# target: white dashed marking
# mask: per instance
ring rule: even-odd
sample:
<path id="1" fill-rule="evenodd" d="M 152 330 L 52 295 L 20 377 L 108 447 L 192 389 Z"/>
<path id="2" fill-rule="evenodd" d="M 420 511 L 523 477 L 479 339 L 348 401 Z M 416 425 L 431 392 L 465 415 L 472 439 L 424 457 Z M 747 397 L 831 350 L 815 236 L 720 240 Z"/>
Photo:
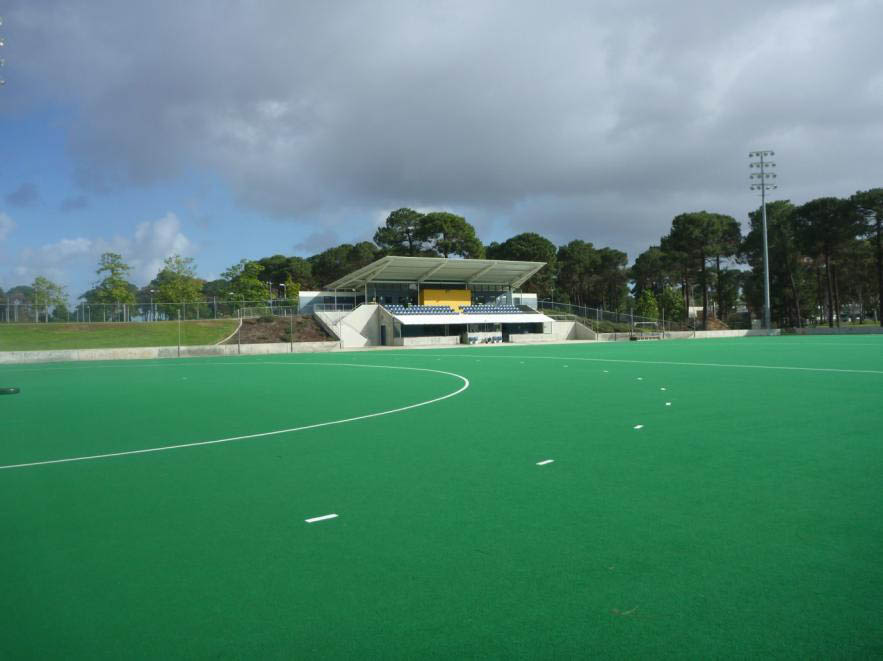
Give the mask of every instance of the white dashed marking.
<path id="1" fill-rule="evenodd" d="M 329 514 L 311 518 L 305 519 L 305 522 L 309 523 L 313 523 L 325 520 L 337 518 L 339 514 L 333 513 Z"/>

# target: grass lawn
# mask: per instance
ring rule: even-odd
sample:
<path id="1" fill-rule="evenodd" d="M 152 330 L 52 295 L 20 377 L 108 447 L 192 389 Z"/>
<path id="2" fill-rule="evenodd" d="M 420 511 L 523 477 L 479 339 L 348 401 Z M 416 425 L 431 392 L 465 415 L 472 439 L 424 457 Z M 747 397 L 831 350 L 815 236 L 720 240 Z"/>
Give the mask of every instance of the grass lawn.
<path id="1" fill-rule="evenodd" d="M 14 659 L 197 659 L 726 658 L 863 659 L 883 656 L 883 441 L 883 337 L 829 336 L 495 347 L 0 366 L 0 386 L 19 386 L 21 394 L 0 397 L 0 586 L 0 657 Z"/>
<path id="2" fill-rule="evenodd" d="M 19 351 L 109 348 L 176 346 L 179 338 L 178 322 L 164 322 L 137 323 L 43 324 L 0 324 L 0 351 Z M 186 321 L 181 324 L 181 345 L 208 345 L 217 343 L 234 331 L 238 322 L 234 320 L 207 320 L 203 321 Z"/>

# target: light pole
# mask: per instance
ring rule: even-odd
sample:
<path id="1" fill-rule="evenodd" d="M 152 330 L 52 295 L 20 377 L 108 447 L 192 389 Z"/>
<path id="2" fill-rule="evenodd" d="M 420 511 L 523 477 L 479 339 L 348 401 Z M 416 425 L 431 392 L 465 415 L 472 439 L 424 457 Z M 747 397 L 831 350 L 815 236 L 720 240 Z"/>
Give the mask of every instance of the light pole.
<path id="1" fill-rule="evenodd" d="M 2 36 L 0 36 L 0 48 L 5 47 L 5 42 Z M 0 68 L 5 67 L 5 60 L 2 58 L 0 58 Z M 5 85 L 5 80 L 0 76 L 0 86 Z M 3 20 L 0 16 L 0 26 L 4 25 L 3 24 Z"/>
<path id="2" fill-rule="evenodd" d="M 775 163 L 770 161 L 769 157 L 775 156 L 775 152 L 768 150 L 751 151 L 748 158 L 759 159 L 750 163 L 749 168 L 758 168 L 760 172 L 751 172 L 750 177 L 750 190 L 760 190 L 762 199 L 763 252 L 764 278 L 764 327 L 769 331 L 771 327 L 771 315 L 769 265 L 767 221 L 765 194 L 767 190 L 773 190 L 778 187 L 772 181 L 776 179 L 776 174 L 767 172 L 767 169 L 776 167 Z"/>
<path id="3" fill-rule="evenodd" d="M 287 304 L 287 293 L 286 286 L 284 283 L 280 283 L 280 285 L 278 285 L 282 288 L 283 296 L 283 302 L 284 300 Z"/>
<path id="4" fill-rule="evenodd" d="M 155 291 L 154 289 L 150 289 L 150 308 L 152 316 L 152 321 L 156 322 L 156 311 L 153 298 Z"/>

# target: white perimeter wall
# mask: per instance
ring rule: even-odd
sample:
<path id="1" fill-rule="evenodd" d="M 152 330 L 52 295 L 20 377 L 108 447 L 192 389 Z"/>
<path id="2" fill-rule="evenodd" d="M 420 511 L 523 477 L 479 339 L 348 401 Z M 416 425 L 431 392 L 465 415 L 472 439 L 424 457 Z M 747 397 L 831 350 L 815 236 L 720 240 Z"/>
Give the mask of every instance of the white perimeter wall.
<path id="1" fill-rule="evenodd" d="M 753 329 L 751 330 L 723 330 L 701 331 L 666 331 L 665 334 L 666 339 L 701 339 L 730 338 L 752 336 L 777 336 L 781 335 L 781 330 L 775 329 L 768 331 L 761 329 Z M 628 341 L 631 333 L 625 332 L 596 334 L 599 341 Z"/>
<path id="2" fill-rule="evenodd" d="M 398 338 L 398 342 L 402 342 L 399 346 L 447 346 L 460 344 L 460 336 L 428 336 L 424 337 Z"/>
<path id="3" fill-rule="evenodd" d="M 253 355 L 268 354 L 324 352 L 336 350 L 340 347 L 337 341 L 331 342 L 309 342 L 283 343 L 210 345 L 181 347 L 179 352 L 178 347 L 163 347 L 37 351 L 0 352 L 0 364 L 84 361 L 155 359 L 201 356 Z"/>
<path id="4" fill-rule="evenodd" d="M 796 334 L 801 335 L 838 335 L 842 334 L 849 335 L 854 334 L 858 335 L 873 334 L 883 334 L 883 327 L 875 326 L 862 326 L 860 327 L 849 327 L 833 328 L 827 327 L 799 328 L 793 329 Z"/>

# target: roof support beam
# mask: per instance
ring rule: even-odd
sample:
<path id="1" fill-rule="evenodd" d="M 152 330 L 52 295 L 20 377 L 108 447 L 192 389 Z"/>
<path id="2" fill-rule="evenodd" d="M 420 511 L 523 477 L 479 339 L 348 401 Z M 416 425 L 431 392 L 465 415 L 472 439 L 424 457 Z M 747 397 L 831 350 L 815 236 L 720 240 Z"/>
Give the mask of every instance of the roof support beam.
<path id="1" fill-rule="evenodd" d="M 509 286 L 511 287 L 518 288 L 531 277 L 542 269 L 546 264 L 539 264 L 534 268 L 514 282 Z"/>
<path id="2" fill-rule="evenodd" d="M 417 279 L 418 284 L 425 281 L 425 280 L 433 275 L 446 265 L 446 260 L 437 265 L 427 271 Z"/>
<path id="3" fill-rule="evenodd" d="M 476 273 L 467 279 L 466 284 L 471 285 L 475 280 L 488 272 L 497 266 L 497 261 L 494 261 L 493 263 L 480 270 Z"/>
<path id="4" fill-rule="evenodd" d="M 365 283 L 371 281 L 381 273 L 392 263 L 388 261 L 372 272 L 365 278 Z"/>

